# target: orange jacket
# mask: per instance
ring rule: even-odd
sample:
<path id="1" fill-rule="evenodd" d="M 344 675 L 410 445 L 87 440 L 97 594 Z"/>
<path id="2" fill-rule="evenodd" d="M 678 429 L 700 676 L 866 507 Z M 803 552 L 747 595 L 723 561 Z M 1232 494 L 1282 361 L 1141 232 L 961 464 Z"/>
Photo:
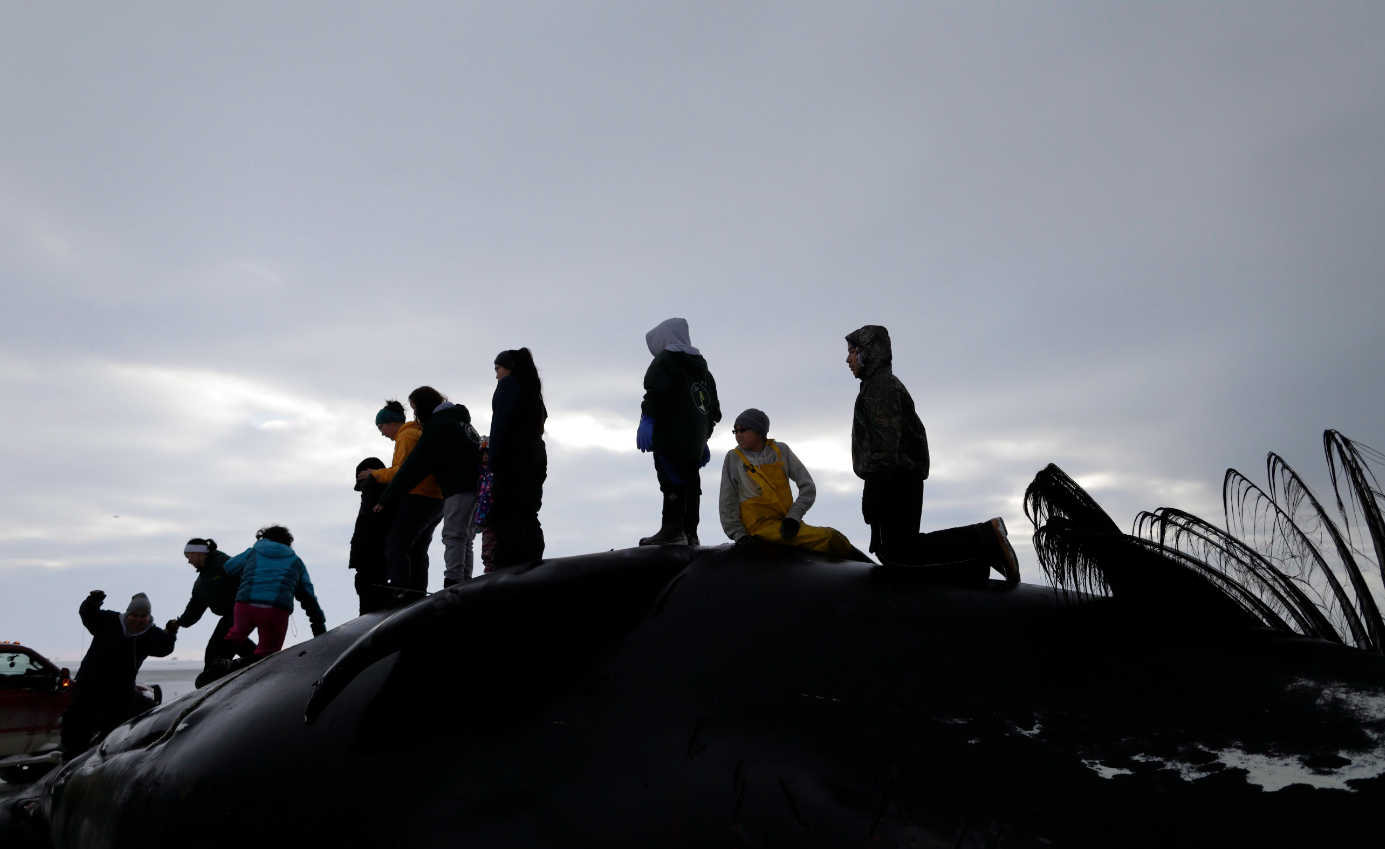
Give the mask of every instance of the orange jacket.
<path id="1" fill-rule="evenodd" d="M 393 478 L 414 448 L 421 435 L 421 424 L 411 421 L 402 425 L 396 435 L 392 464 L 389 468 L 374 470 L 371 475 L 381 483 L 388 484 Z M 429 475 L 409 492 L 409 493 L 428 497 L 442 499 L 442 491 L 433 476 Z"/>

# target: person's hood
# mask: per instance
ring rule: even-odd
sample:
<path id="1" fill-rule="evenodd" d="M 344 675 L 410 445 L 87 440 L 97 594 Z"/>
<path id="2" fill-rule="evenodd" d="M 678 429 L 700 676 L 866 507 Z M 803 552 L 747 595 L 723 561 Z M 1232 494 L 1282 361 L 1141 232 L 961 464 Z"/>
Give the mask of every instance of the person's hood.
<path id="1" fill-rule="evenodd" d="M 694 355 L 700 355 L 700 351 L 691 345 L 689 329 L 687 321 L 682 318 L 671 318 L 662 322 L 646 334 L 646 340 L 648 348 L 652 356 L 656 356 L 663 351 L 677 351 Z"/>
<path id="2" fill-rule="evenodd" d="M 456 420 L 465 423 L 470 423 L 471 420 L 468 409 L 463 405 L 455 404 L 451 402 L 445 402 L 434 409 L 433 414 L 433 418 L 447 418 Z"/>
<path id="3" fill-rule="evenodd" d="M 154 627 L 152 615 L 148 624 L 143 629 L 134 632 L 130 631 L 125 614 L 121 614 L 120 621 L 123 633 L 127 637 L 135 637 L 144 634 Z"/>
<path id="4" fill-rule="evenodd" d="M 398 437 L 398 433 L 401 433 L 406 430 L 412 429 L 417 430 L 421 430 L 421 424 L 417 421 L 409 421 L 402 425 L 396 435 L 396 442 Z"/>
<path id="5" fill-rule="evenodd" d="M 378 457 L 368 457 L 361 461 L 356 467 L 355 474 L 358 475 L 366 469 L 375 470 L 386 468 L 386 466 Z M 364 491 L 364 487 L 374 479 L 369 478 L 362 480 L 357 477 L 354 487 L 355 491 Z"/>
<path id="6" fill-rule="evenodd" d="M 863 380 L 872 376 L 881 369 L 890 369 L 892 364 L 892 350 L 888 331 L 884 326 L 866 325 L 845 336 L 847 343 L 859 350 L 860 373 L 858 377 Z"/>
<path id="7" fill-rule="evenodd" d="M 274 559 L 289 559 L 297 556 L 291 547 L 268 539 L 260 539 L 255 542 L 253 548 L 259 554 L 266 557 Z"/>

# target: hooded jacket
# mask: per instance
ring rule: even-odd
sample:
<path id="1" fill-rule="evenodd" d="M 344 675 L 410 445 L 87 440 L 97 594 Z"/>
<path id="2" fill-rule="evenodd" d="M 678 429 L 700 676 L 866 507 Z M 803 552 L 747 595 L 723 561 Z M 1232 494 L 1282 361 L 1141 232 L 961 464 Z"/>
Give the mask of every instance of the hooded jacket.
<path id="1" fill-rule="evenodd" d="M 240 577 L 240 587 L 235 601 L 292 611 L 295 598 L 300 602 L 311 623 L 325 625 L 325 619 L 304 564 L 291 547 L 268 539 L 260 539 L 250 548 L 229 560 L 226 565 L 226 574 Z"/>
<path id="2" fill-rule="evenodd" d="M 396 433 L 394 452 L 391 467 L 372 471 L 372 475 L 379 483 L 390 484 L 421 438 L 422 428 L 419 422 L 405 422 Z M 433 475 L 428 475 L 409 489 L 410 493 L 427 497 L 442 498 L 442 493 Z"/>
<path id="3" fill-rule="evenodd" d="M 925 429 L 917 414 L 910 393 L 892 371 L 892 350 L 887 328 L 868 324 L 846 336 L 847 343 L 859 350 L 859 378 L 861 382 L 854 409 L 852 436 L 853 472 L 862 479 L 878 478 L 899 472 L 918 474 L 923 480 L 929 476 L 929 454 Z"/>
<path id="4" fill-rule="evenodd" d="M 89 595 L 78 608 L 81 621 L 93 638 L 78 670 L 77 679 L 79 686 L 85 689 L 93 686 L 116 689 L 128 689 L 134 686 L 136 674 L 147 656 L 164 657 L 173 652 L 177 638 L 152 624 L 141 631 L 133 634 L 127 631 L 123 615 L 114 611 L 101 610 L 101 600 Z"/>
<path id="5" fill-rule="evenodd" d="M 384 541 L 393 519 L 395 508 L 390 506 L 379 512 L 373 511 L 387 487 L 370 477 L 363 480 L 357 478 L 354 489 L 362 494 L 350 544 L 348 568 L 370 576 L 378 577 L 385 574 L 387 567 L 384 549 Z M 356 468 L 356 475 L 366 469 L 382 468 L 384 463 L 373 457 L 362 461 Z"/>
<path id="6" fill-rule="evenodd" d="M 180 627 L 188 627 L 198 622 L 208 609 L 216 616 L 227 616 L 232 614 L 239 585 L 239 579 L 226 575 L 224 567 L 230 557 L 218 550 L 207 553 L 205 565 L 199 572 L 191 593 L 191 597 L 184 611 L 178 618 Z"/>
<path id="7" fill-rule="evenodd" d="M 646 334 L 647 347 L 654 358 L 644 377 L 645 394 L 641 407 L 642 414 L 654 418 L 653 452 L 695 461 L 701 461 L 706 444 L 721 416 L 715 381 L 698 349 L 691 346 L 687 323 L 683 318 L 665 320 Z"/>
<path id="8" fill-rule="evenodd" d="M 421 436 L 380 497 L 380 504 L 389 505 L 430 476 L 435 480 L 443 498 L 459 493 L 475 491 L 481 462 L 480 437 L 472 425 L 469 412 L 465 406 L 452 404 L 434 412 L 422 426 Z"/>

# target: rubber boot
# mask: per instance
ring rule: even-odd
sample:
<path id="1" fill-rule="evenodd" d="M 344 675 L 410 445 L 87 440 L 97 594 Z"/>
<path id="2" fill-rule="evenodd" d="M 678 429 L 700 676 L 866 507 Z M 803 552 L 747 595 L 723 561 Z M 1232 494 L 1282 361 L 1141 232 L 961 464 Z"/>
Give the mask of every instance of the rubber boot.
<path id="1" fill-rule="evenodd" d="M 989 520 L 986 524 L 992 535 L 991 545 L 992 557 L 992 567 L 1002 574 L 1007 583 L 1015 584 L 1019 582 L 1019 572 L 1016 554 L 1008 539 L 1008 533 L 1003 518 L 998 517 Z"/>
<path id="2" fill-rule="evenodd" d="M 701 545 L 698 536 L 698 527 L 700 519 L 700 494 L 689 491 L 684 501 L 683 527 L 687 540 L 687 544 L 694 547 Z"/>
<path id="3" fill-rule="evenodd" d="M 662 525 L 660 531 L 653 536 L 642 538 L 639 542 L 640 546 L 651 545 L 688 545 L 688 540 L 684 530 L 684 518 L 687 487 L 680 485 L 670 485 L 663 493 Z"/>

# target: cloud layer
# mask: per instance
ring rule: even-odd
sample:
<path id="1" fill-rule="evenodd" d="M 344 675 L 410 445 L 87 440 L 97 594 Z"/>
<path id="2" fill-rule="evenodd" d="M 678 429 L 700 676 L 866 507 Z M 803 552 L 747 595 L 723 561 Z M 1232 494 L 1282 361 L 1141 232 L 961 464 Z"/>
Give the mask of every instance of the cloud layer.
<path id="1" fill-rule="evenodd" d="M 542 517 L 555 555 L 629 545 L 656 525 L 658 497 L 649 460 L 632 449 L 648 327 L 685 315 L 717 378 L 726 414 L 759 406 L 822 482 L 811 520 L 864 540 L 848 458 L 853 382 L 843 362 L 845 333 L 867 322 L 891 327 L 898 367 L 928 426 L 936 464 L 925 503 L 927 529 L 1003 514 L 1018 542 L 1028 535 L 1018 497 L 1037 467 L 1056 461 L 1090 488 L 1118 520 L 1165 503 L 1216 516 L 1222 468 L 1257 469 L 1271 448 L 1317 478 L 1319 431 L 1328 426 L 1381 446 L 1385 148 L 1385 11 L 1377 4 L 946 5 L 642 4 L 240 4 L 212 8 L 153 2 L 115 11 L 12 4 L 0 14 L 0 390 L 10 401 L 0 432 L 10 450 L 0 508 L 0 634 L 68 658 L 82 647 L 75 607 L 88 589 L 151 593 L 160 620 L 180 609 L 193 576 L 178 553 L 186 537 L 209 534 L 236 550 L 267 520 L 291 525 L 333 625 L 355 611 L 345 559 L 355 503 L 349 476 L 359 458 L 390 451 L 369 423 L 380 402 L 428 382 L 489 420 L 490 360 L 502 348 L 530 345 L 543 370 L 550 410 L 551 471 Z M 703 506 L 704 540 L 718 537 L 710 490 Z M 196 657 L 210 624 L 201 624 L 179 652 Z M 1023 547 L 1025 579 L 1040 578 Z"/>

